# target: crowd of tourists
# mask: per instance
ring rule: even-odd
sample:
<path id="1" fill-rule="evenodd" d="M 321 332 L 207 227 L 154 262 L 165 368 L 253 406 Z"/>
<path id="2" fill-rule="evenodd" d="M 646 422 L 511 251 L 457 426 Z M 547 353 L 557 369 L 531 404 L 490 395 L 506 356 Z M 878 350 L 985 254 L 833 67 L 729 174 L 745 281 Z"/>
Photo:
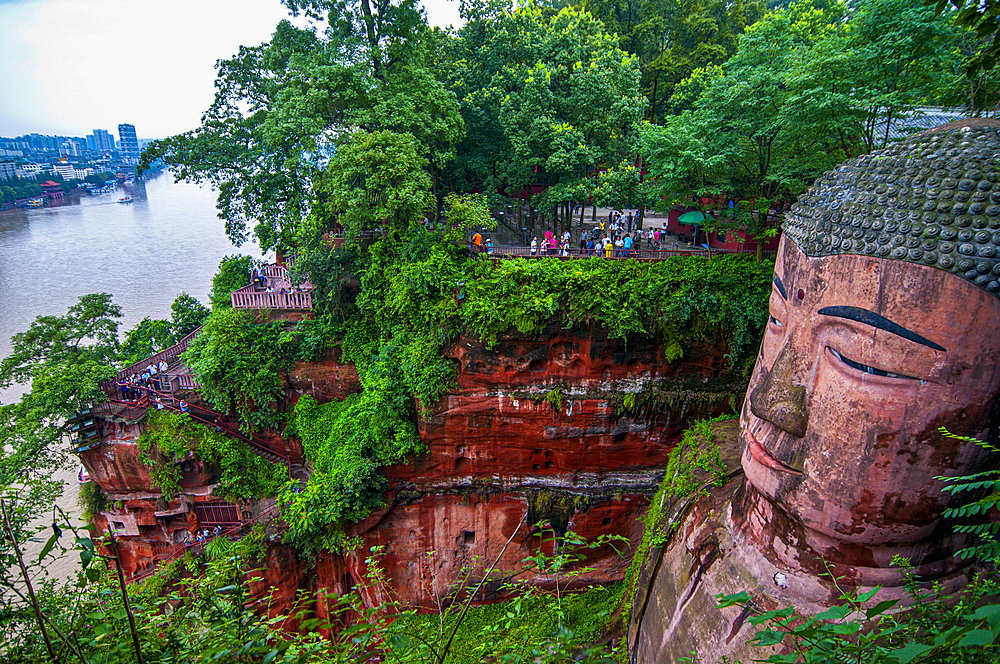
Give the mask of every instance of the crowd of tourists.
<path id="1" fill-rule="evenodd" d="M 531 256 L 599 256 L 609 258 L 625 258 L 633 256 L 639 250 L 661 250 L 667 238 L 667 225 L 665 221 L 655 227 L 641 228 L 641 218 L 638 211 L 612 211 L 592 228 L 583 231 L 576 242 L 569 229 L 558 235 L 552 231 L 546 231 L 541 242 L 536 235 L 529 244 Z M 471 248 L 475 253 L 494 254 L 492 239 L 476 232 L 471 239 Z"/>
<path id="2" fill-rule="evenodd" d="M 208 528 L 200 529 L 196 532 L 195 536 L 192 540 L 190 532 L 186 533 L 184 543 L 186 547 L 190 547 L 203 544 L 219 536 L 222 532 L 222 528 L 220 525 L 216 525 L 211 531 Z"/>
<path id="3" fill-rule="evenodd" d="M 116 385 L 121 393 L 122 401 L 131 402 L 139 399 L 142 395 L 144 390 L 161 390 L 161 380 L 168 369 L 168 364 L 164 359 L 157 363 L 151 361 L 139 375 L 134 373 L 120 380 L 116 381 Z"/>
<path id="4" fill-rule="evenodd" d="M 660 250 L 666 238 L 666 222 L 662 227 L 639 229 L 639 216 L 629 212 L 627 216 L 620 212 L 610 212 L 607 220 L 602 219 L 597 226 L 582 232 L 578 241 L 579 255 L 588 256 L 602 256 L 608 258 L 623 258 L 633 256 L 634 252 L 644 248 L 648 250 Z M 572 252 L 573 240 L 571 232 L 567 230 L 557 237 L 552 231 L 546 231 L 544 238 L 540 244 L 536 235 L 530 243 L 530 255 L 570 256 Z"/>

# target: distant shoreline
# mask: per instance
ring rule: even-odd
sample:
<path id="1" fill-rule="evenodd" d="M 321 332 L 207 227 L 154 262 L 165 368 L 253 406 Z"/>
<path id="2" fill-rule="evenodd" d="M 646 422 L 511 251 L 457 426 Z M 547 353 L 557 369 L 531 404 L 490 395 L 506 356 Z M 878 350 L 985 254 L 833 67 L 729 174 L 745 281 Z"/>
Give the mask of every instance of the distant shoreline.
<path id="1" fill-rule="evenodd" d="M 0 203 L 0 211 L 5 211 L 19 209 L 28 201 L 35 197 L 31 197 L 29 198 L 24 198 L 11 202 Z M 74 196 L 80 196 L 87 190 L 78 188 L 64 194 L 64 199 Z M 45 200 L 46 206 L 48 206 L 51 201 L 47 199 Z M 39 197 L 45 197 L 43 195 Z"/>

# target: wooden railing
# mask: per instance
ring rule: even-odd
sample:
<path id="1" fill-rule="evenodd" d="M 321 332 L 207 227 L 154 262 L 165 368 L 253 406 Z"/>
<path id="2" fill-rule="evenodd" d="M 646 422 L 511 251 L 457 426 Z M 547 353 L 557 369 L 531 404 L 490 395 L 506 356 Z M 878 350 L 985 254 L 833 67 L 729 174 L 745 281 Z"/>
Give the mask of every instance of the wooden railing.
<path id="1" fill-rule="evenodd" d="M 308 310 L 312 308 L 312 293 L 307 291 L 286 293 L 256 291 L 253 284 L 235 291 L 231 295 L 231 304 L 234 309 L 285 309 Z"/>
<path id="2" fill-rule="evenodd" d="M 94 415 L 103 419 L 109 419 L 116 418 L 132 420 L 136 420 L 144 416 L 148 410 L 149 404 L 148 396 L 144 395 L 138 399 L 130 402 L 111 399 L 94 405 L 91 410 Z"/>
<path id="3" fill-rule="evenodd" d="M 235 540 L 241 539 L 252 526 L 262 521 L 267 517 L 273 518 L 280 513 L 280 504 L 276 504 L 251 519 L 221 531 L 218 535 L 213 535 L 202 542 L 192 542 L 177 544 L 170 548 L 165 557 L 130 578 L 129 583 L 141 581 L 153 575 L 163 566 L 181 557 L 189 550 L 198 550 L 211 541 L 219 537 L 224 537 Z"/>
<path id="4" fill-rule="evenodd" d="M 184 390 L 195 390 L 199 387 L 192 375 L 176 375 L 171 377 L 171 383 L 176 380 L 177 389 Z"/>
<path id="5" fill-rule="evenodd" d="M 282 279 L 287 280 L 288 278 L 288 271 L 286 265 L 272 264 L 264 265 L 263 269 L 265 277 Z"/>
<path id="6" fill-rule="evenodd" d="M 173 364 L 182 353 L 186 351 L 193 339 L 201 333 L 202 327 L 200 326 L 183 338 L 177 343 L 151 356 L 122 369 L 117 374 L 114 380 L 106 381 L 101 384 L 102 390 L 110 397 L 115 397 L 119 395 L 116 383 L 133 375 L 139 375 L 151 364 L 158 364 L 162 361 L 166 361 L 168 365 Z"/>

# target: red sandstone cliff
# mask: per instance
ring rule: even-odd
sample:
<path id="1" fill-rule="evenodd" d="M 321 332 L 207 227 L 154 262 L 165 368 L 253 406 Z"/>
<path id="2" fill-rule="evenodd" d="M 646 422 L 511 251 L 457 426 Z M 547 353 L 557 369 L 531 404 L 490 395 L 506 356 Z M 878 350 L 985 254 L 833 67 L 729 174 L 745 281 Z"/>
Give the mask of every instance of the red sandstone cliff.
<path id="1" fill-rule="evenodd" d="M 741 387 L 723 374 L 725 348 L 693 347 L 681 361 L 667 363 L 657 342 L 610 340 L 601 331 L 559 330 L 529 338 L 512 333 L 487 350 L 478 340 L 461 337 L 445 351 L 459 369 L 454 389 L 418 424 L 428 451 L 410 462 L 385 469 L 390 484 L 385 507 L 347 529 L 363 543 L 355 553 L 323 555 L 311 570 L 288 547 L 272 546 L 264 580 L 256 586 L 258 600 L 269 603 L 271 613 L 287 609 L 297 589 L 341 591 L 364 585 L 365 559 L 372 546 L 380 546 L 379 564 L 384 568 L 394 597 L 406 604 L 428 607 L 457 588 L 468 569 L 483 570 L 495 558 L 513 533 L 517 532 L 496 570 L 509 574 L 542 540 L 529 525 L 546 519 L 558 530 L 570 529 L 586 537 L 615 533 L 637 543 L 642 531 L 641 517 L 648 497 L 655 491 L 670 452 L 687 420 L 715 414 L 728 406 L 728 396 Z M 149 488 L 149 475 L 139 459 L 136 443 L 139 425 L 117 429 L 104 445 L 83 454 L 83 462 L 113 504 L 98 520 L 101 526 L 116 520 L 127 570 L 132 574 L 152 565 L 199 523 L 194 506 L 212 501 L 212 473 L 195 458 L 184 461 L 181 497 L 169 503 Z M 320 363 L 295 366 L 287 376 L 293 400 L 304 393 L 321 401 L 344 397 L 360 388 L 355 370 L 333 353 Z M 630 560 L 607 547 L 589 552 L 586 564 L 593 569 L 580 580 L 590 583 L 621 579 Z M 375 607 L 385 599 L 369 588 L 367 600 Z M 487 584 L 480 599 L 491 599 L 499 584 Z"/>

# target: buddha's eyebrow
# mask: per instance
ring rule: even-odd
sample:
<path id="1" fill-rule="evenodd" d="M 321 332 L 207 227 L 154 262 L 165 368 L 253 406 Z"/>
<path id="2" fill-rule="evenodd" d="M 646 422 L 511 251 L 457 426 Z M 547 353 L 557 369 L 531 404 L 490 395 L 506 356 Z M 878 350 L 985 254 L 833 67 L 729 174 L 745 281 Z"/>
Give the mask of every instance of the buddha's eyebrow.
<path id="1" fill-rule="evenodd" d="M 939 351 L 947 351 L 944 347 L 928 339 L 893 322 L 874 312 L 857 307 L 849 306 L 833 306 L 821 308 L 818 312 L 819 314 L 849 319 L 881 329 L 906 339 Z"/>
<path id="2" fill-rule="evenodd" d="M 788 300 L 787 294 L 782 282 L 779 277 L 775 274 L 773 278 L 773 283 L 776 288 L 783 299 Z"/>

